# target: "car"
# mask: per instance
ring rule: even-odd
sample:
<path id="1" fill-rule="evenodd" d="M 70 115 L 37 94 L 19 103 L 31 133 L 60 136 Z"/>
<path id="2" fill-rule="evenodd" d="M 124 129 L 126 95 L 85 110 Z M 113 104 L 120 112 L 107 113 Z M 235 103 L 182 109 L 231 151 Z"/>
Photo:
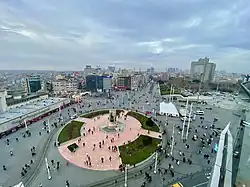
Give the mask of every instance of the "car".
<path id="1" fill-rule="evenodd" d="M 172 185 L 170 186 L 173 187 L 184 187 L 182 183 L 178 182 Z"/>
<path id="2" fill-rule="evenodd" d="M 75 114 L 69 118 L 74 119 L 78 118 L 77 117 L 77 115 Z"/>
<path id="3" fill-rule="evenodd" d="M 239 151 L 234 151 L 233 154 L 234 158 L 238 158 L 239 156 Z"/>
<path id="4" fill-rule="evenodd" d="M 212 107 L 206 107 L 207 110 L 212 110 Z"/>
<path id="5" fill-rule="evenodd" d="M 197 112 L 196 110 L 196 115 L 204 115 L 204 111 L 198 110 Z"/>

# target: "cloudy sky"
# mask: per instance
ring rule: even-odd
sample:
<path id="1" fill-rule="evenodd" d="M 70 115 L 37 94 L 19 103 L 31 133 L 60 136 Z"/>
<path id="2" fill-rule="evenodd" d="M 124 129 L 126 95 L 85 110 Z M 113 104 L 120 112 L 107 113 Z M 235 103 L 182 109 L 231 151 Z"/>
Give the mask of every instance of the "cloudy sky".
<path id="1" fill-rule="evenodd" d="M 0 0 L 0 69 L 28 69 L 51 70 L 82 70 L 86 64 L 99 65 L 103 67 L 114 65 L 118 67 L 139 68 L 145 69 L 153 65 L 158 71 L 170 67 L 177 67 L 188 70 L 191 61 L 206 56 L 217 64 L 217 69 L 233 72 L 250 72 L 250 0 L 244 0 Z"/>

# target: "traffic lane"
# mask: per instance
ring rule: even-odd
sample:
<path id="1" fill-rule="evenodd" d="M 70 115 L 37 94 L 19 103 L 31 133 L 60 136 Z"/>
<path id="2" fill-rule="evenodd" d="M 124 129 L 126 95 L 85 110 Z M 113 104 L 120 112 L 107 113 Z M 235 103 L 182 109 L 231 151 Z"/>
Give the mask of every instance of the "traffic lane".
<path id="1" fill-rule="evenodd" d="M 182 179 L 180 181 L 184 186 L 184 187 L 188 186 L 186 187 L 196 187 L 201 186 L 199 187 L 207 186 L 207 184 L 209 180 L 211 174 L 210 171 L 201 171 L 203 172 L 199 172 Z"/>

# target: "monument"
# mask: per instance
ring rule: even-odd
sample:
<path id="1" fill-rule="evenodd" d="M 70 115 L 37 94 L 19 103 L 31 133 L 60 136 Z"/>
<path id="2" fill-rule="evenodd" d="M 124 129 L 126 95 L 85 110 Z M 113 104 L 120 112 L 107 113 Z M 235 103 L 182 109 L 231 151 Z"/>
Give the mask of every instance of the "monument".
<path id="1" fill-rule="evenodd" d="M 109 109 L 109 114 L 107 123 L 103 126 L 102 125 L 101 130 L 107 132 L 107 133 L 118 132 L 123 131 L 124 127 L 124 123 L 123 123 L 119 120 L 117 120 L 121 118 L 118 117 L 117 110 L 113 109 L 111 109 L 110 111 Z"/>

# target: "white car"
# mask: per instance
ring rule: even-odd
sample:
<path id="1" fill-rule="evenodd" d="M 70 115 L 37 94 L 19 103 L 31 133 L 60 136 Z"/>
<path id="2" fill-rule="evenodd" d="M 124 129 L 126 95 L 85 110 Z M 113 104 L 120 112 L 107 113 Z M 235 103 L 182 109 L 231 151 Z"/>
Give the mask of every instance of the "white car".
<path id="1" fill-rule="evenodd" d="M 196 115 L 204 115 L 204 111 L 198 110 L 197 112 L 196 110 Z"/>
<path id="2" fill-rule="evenodd" d="M 76 119 L 77 117 L 76 113 L 75 115 L 71 116 L 71 119 Z"/>

